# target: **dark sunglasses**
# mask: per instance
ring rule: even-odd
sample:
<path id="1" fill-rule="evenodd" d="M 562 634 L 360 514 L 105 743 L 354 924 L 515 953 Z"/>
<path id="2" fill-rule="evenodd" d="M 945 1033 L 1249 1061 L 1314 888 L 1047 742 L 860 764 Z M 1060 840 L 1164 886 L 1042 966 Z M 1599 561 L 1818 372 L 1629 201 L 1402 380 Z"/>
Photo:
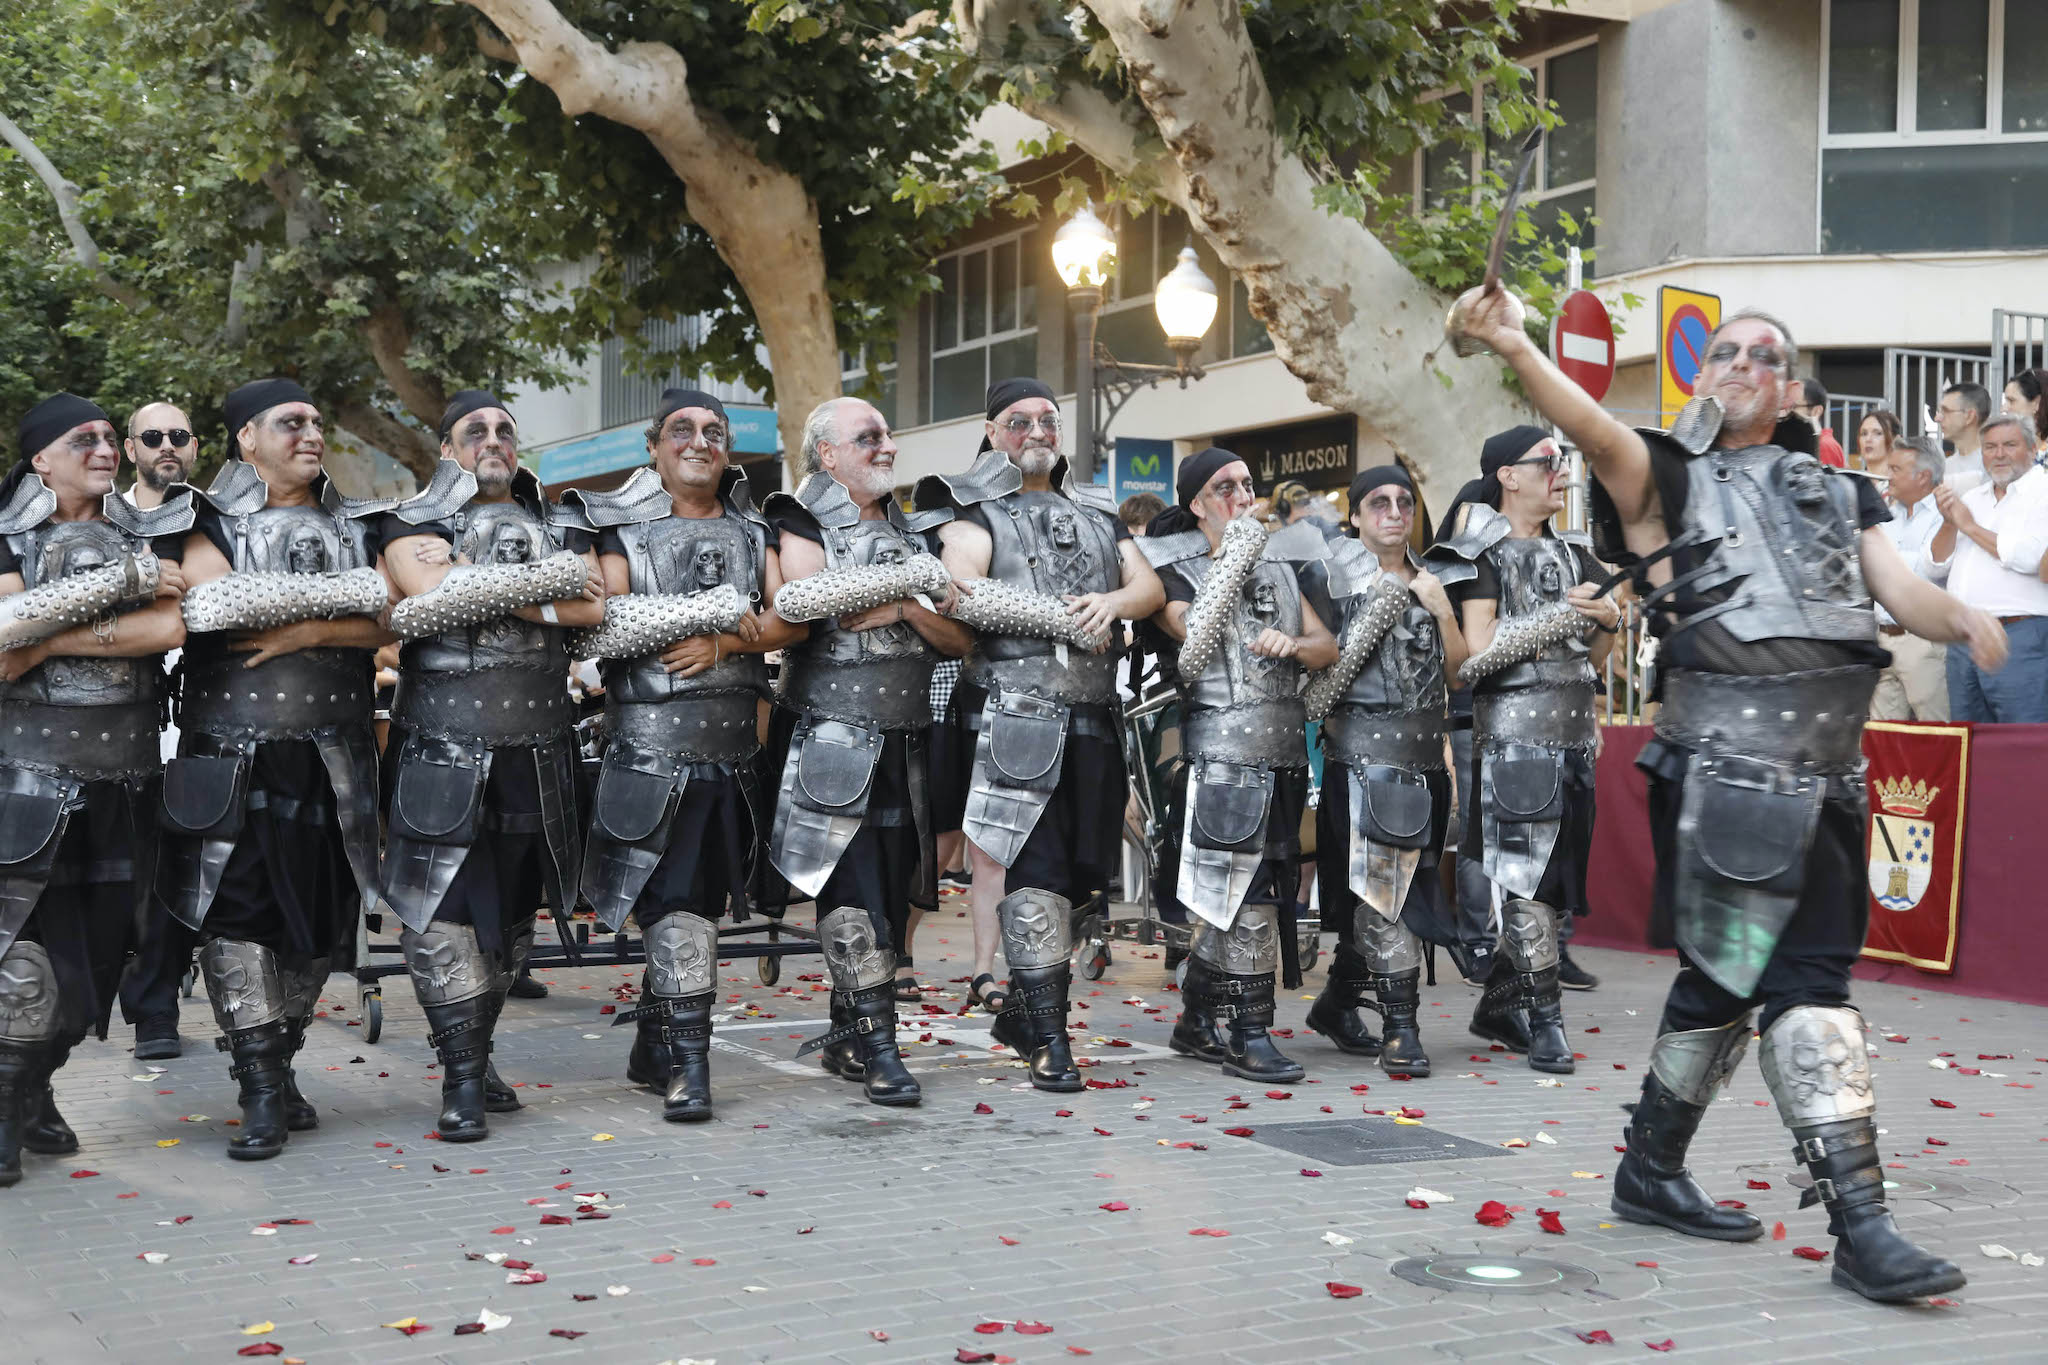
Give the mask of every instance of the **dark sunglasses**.
<path id="1" fill-rule="evenodd" d="M 182 449 L 192 441 L 192 433 L 185 429 L 173 429 L 166 431 L 154 429 L 149 429 L 137 433 L 136 438 L 146 447 L 153 450 L 159 448 L 167 438 L 172 450 Z"/>

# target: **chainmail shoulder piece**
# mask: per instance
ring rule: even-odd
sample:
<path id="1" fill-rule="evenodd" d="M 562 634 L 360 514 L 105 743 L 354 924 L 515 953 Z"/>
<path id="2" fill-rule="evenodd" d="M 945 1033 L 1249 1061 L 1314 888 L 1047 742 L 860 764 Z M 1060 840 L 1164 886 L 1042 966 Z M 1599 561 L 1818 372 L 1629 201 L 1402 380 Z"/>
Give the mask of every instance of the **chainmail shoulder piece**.
<path id="1" fill-rule="evenodd" d="M 433 589 L 401 601 L 391 611 L 391 629 L 403 639 L 415 639 L 500 618 L 520 607 L 578 596 L 587 582 L 588 570 L 582 556 L 565 549 L 531 564 L 455 565 Z"/>
<path id="2" fill-rule="evenodd" d="M 621 594 L 606 598 L 603 626 L 574 633 L 569 640 L 569 652 L 576 658 L 633 659 L 643 657 L 691 636 L 721 633 L 735 628 L 745 611 L 745 600 L 733 584 L 721 584 L 713 588 L 690 594 Z"/>
<path id="3" fill-rule="evenodd" d="M 1179 655 L 1179 670 L 1183 678 L 1196 678 L 1206 669 L 1223 637 L 1226 623 L 1238 596 L 1260 560 L 1268 534 L 1263 524 L 1249 515 L 1233 519 L 1225 528 L 1215 557 L 1185 616 L 1186 638 Z"/>
<path id="4" fill-rule="evenodd" d="M 1489 646 L 1466 660 L 1459 670 L 1460 681 L 1469 684 L 1517 663 L 1533 658 L 1544 650 L 1567 641 L 1584 638 L 1592 633 L 1595 623 L 1566 604 L 1559 604 L 1546 611 L 1499 625 Z"/>
<path id="5" fill-rule="evenodd" d="M 155 555 L 145 552 L 123 556 L 121 561 L 56 579 L 0 599 L 0 649 L 8 649 L 48 639 L 72 627 L 89 622 L 126 604 L 146 603 L 157 590 L 160 565 Z"/>
<path id="6" fill-rule="evenodd" d="M 387 585 L 376 569 L 365 567 L 334 574 L 279 572 L 233 572 L 189 589 L 180 603 L 187 630 L 194 633 L 228 630 L 261 630 L 311 619 L 332 619 L 352 615 L 377 616 L 388 601 Z"/>
<path id="7" fill-rule="evenodd" d="M 1367 591 L 1367 600 L 1345 628 L 1337 659 L 1328 668 L 1312 675 L 1303 694 L 1308 720 L 1323 720 L 1342 696 L 1406 609 L 1410 594 L 1406 584 L 1394 573 L 1384 572 Z"/>
<path id="8" fill-rule="evenodd" d="M 787 622 L 807 622 L 851 614 L 920 594 L 944 594 L 951 584 L 950 574 L 937 556 L 917 553 L 898 563 L 878 563 L 840 569 L 828 569 L 802 579 L 786 582 L 775 595 L 775 609 Z"/>
<path id="9" fill-rule="evenodd" d="M 1025 589 L 999 579 L 969 579 L 954 611 L 954 618 L 984 634 L 1045 639 L 1092 651 L 1103 643 L 1103 637 L 1082 631 L 1065 603 L 1057 596 Z"/>

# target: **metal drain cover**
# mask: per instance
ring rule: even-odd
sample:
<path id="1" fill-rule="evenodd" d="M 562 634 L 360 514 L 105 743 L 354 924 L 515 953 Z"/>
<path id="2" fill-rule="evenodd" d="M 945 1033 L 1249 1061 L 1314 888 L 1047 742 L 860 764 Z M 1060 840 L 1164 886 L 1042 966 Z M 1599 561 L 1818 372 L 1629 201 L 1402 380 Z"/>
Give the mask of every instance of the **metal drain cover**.
<path id="1" fill-rule="evenodd" d="M 1597 1275 L 1583 1267 L 1541 1259 L 1509 1256 L 1431 1256 L 1403 1259 L 1390 1266 L 1391 1274 L 1408 1282 L 1431 1289 L 1478 1293 L 1526 1295 L 1592 1289 L 1600 1283 Z"/>
<path id="2" fill-rule="evenodd" d="M 1252 1139 L 1328 1165 L 1347 1166 L 1412 1163 L 1513 1155 L 1509 1150 L 1411 1123 L 1400 1123 L 1391 1118 L 1370 1116 L 1359 1119 L 1259 1125 Z"/>

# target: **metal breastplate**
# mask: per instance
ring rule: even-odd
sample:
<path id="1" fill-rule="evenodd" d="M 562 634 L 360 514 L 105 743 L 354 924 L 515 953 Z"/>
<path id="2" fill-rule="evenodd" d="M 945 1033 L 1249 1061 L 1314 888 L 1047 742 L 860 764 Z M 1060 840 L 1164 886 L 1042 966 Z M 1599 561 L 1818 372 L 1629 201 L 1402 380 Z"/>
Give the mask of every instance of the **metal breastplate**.
<path id="1" fill-rule="evenodd" d="M 1484 552 L 1495 573 L 1499 590 L 1497 616 L 1502 623 L 1547 612 L 1562 603 L 1579 580 L 1578 566 L 1572 547 L 1550 535 L 1503 539 Z M 1487 677 L 1474 687 L 1477 694 L 1496 693 L 1531 687 L 1576 686 L 1592 687 L 1596 681 L 1584 641 L 1565 641 Z"/>
<path id="2" fill-rule="evenodd" d="M 1681 618 L 1679 630 L 1711 619 L 1744 643 L 1776 638 L 1855 642 L 1875 640 L 1874 605 L 1862 577 L 1855 493 L 1846 479 L 1831 476 L 1813 456 L 1768 445 L 1739 451 L 1711 450 L 1688 463 L 1688 492 L 1681 538 L 1688 544 L 1709 546 L 1703 566 L 1687 579 L 1687 593 L 1726 598 Z"/>
<path id="3" fill-rule="evenodd" d="M 992 538 L 990 577 L 1054 597 L 1112 591 L 1121 583 L 1121 572 L 1114 532 L 1107 518 L 1053 492 L 1018 492 L 979 504 Z M 1070 648 L 1065 665 L 1059 664 L 1053 642 L 1032 637 L 991 635 L 978 638 L 965 675 L 980 685 L 1086 703 L 1107 703 L 1115 697 L 1115 672 L 1119 649 L 1092 656 Z"/>
<path id="4" fill-rule="evenodd" d="M 0 699 L 61 706 L 153 705 L 162 691 L 161 657 L 123 658 L 53 656 L 12 684 L 0 684 Z M 106 520 L 69 522 L 48 521 L 6 538 L 19 561 L 25 589 L 106 565 L 149 547 Z"/>
<path id="5" fill-rule="evenodd" d="M 563 629 L 509 615 L 498 619 L 406 643 L 401 652 L 401 670 L 410 675 L 460 675 L 489 669 L 514 668 L 545 670 L 564 678 L 569 664 Z M 449 519 L 455 536 L 454 552 L 475 565 L 536 563 L 564 548 L 560 530 L 517 501 L 502 503 L 471 502 Z"/>
<path id="6" fill-rule="evenodd" d="M 859 633 L 842 630 L 836 617 L 813 625 L 807 649 L 803 651 L 808 657 L 840 663 L 857 663 L 871 660 L 927 657 L 936 662 L 936 655 L 914 628 L 902 622 Z M 844 527 L 821 527 L 827 568 L 836 570 L 870 564 L 902 562 L 923 551 L 923 544 L 888 520 L 864 519 Z"/>
<path id="7" fill-rule="evenodd" d="M 726 584 L 736 587 L 754 610 L 761 604 L 765 558 L 761 534 L 756 526 L 727 511 L 716 518 L 663 517 L 616 528 L 629 568 L 631 593 L 665 595 L 693 593 Z M 608 662 L 603 669 L 609 700 L 624 703 L 659 702 L 691 694 L 743 691 L 765 694 L 767 665 L 759 654 L 730 655 L 716 667 L 686 679 L 664 671 L 658 655 Z"/>
<path id="8" fill-rule="evenodd" d="M 1225 639 L 1202 674 L 1193 679 L 1181 679 L 1184 701 L 1191 710 L 1215 710 L 1298 698 L 1303 671 L 1294 659 L 1265 659 L 1250 653 L 1249 645 L 1263 629 L 1272 628 L 1289 635 L 1300 635 L 1303 620 L 1301 596 L 1287 563 L 1269 560 L 1260 562 L 1249 577 L 1225 626 Z M 1208 575 L 1211 560 L 1199 556 L 1173 565 L 1199 589 Z"/>
<path id="9" fill-rule="evenodd" d="M 909 624 L 897 623 L 860 633 L 842 630 L 836 617 L 813 624 L 810 638 L 788 656 L 780 692 L 785 704 L 813 714 L 891 729 L 915 728 L 929 723 L 929 681 L 939 656 Z M 908 532 L 886 520 L 864 519 L 845 527 L 821 527 L 827 570 L 906 560 L 923 548 Z"/>
<path id="10" fill-rule="evenodd" d="M 243 667 L 243 656 L 221 650 L 188 649 L 180 718 L 182 728 L 224 736 L 271 738 L 300 736 L 369 718 L 372 696 L 372 653 L 367 650 L 313 648 L 281 656 L 251 669 Z M 315 506 L 263 507 L 242 515 L 223 514 L 221 521 L 231 541 L 231 567 L 238 572 L 336 573 L 369 565 L 366 533 L 360 522 Z"/>
<path id="11" fill-rule="evenodd" d="M 1390 630 L 1338 702 L 1339 707 L 1375 712 L 1445 711 L 1447 704 L 1447 688 L 1443 670 L 1443 646 L 1438 622 L 1428 608 L 1412 600 L 1406 611 Z M 1360 610 L 1368 599 L 1361 593 L 1347 599 L 1349 610 Z"/>

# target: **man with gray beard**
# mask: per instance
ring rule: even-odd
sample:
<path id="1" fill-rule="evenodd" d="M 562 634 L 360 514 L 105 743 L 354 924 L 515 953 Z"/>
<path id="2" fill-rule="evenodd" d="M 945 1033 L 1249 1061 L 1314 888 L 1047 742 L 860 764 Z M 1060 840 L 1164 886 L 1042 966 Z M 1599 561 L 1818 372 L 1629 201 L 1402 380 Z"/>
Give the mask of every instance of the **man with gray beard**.
<path id="1" fill-rule="evenodd" d="M 939 533 L 945 565 L 962 588 L 956 613 L 975 627 L 977 640 L 960 679 L 957 715 L 975 740 L 964 822 L 973 868 L 971 891 L 976 910 L 994 908 L 1011 981 L 991 1035 L 1028 1062 L 1033 1086 L 1062 1093 L 1083 1089 L 1065 1037 L 1073 909 L 1105 887 L 1118 857 L 1126 778 L 1121 755 L 1115 672 L 1123 621 L 1146 618 L 1165 604 L 1160 580 L 1123 527 L 1106 489 L 1074 484 L 1059 449 L 1059 409 L 1049 387 L 1030 377 L 1002 380 L 989 389 L 984 448 L 964 474 L 928 477 L 917 486 L 916 505 L 953 511 Z"/>

